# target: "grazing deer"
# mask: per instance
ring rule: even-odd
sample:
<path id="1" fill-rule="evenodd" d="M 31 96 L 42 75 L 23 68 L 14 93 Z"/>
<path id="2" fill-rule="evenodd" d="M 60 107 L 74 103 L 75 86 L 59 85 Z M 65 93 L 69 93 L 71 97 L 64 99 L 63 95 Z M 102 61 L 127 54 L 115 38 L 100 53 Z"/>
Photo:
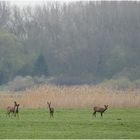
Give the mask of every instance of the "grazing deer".
<path id="1" fill-rule="evenodd" d="M 54 110 L 55 109 L 51 107 L 51 102 L 47 102 L 49 108 L 50 118 L 53 117 Z"/>
<path id="2" fill-rule="evenodd" d="M 108 105 L 104 105 L 104 107 L 100 107 L 96 106 L 92 109 L 94 110 L 93 114 L 96 118 L 96 112 L 97 112 L 101 113 L 101 117 L 102 117 L 104 112 L 108 109 Z"/>
<path id="3" fill-rule="evenodd" d="M 17 114 L 18 116 L 19 117 L 18 111 L 19 113 L 19 108 L 20 104 L 16 104 L 15 113 L 14 111 L 15 118 Z"/>
<path id="4" fill-rule="evenodd" d="M 17 105 L 16 101 L 15 100 L 14 105 L 13 107 L 9 106 L 7 108 L 7 113 L 10 118 L 10 116 L 11 112 L 13 115 L 15 113 L 15 109 Z"/>

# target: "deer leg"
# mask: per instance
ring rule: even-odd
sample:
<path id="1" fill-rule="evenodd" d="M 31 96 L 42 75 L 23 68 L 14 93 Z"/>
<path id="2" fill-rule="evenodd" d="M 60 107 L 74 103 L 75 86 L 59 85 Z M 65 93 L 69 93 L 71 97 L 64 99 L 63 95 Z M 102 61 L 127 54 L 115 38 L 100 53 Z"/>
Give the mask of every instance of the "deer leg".
<path id="1" fill-rule="evenodd" d="M 10 112 L 9 115 L 10 116 L 12 117 L 13 113 L 14 112 Z"/>
<path id="2" fill-rule="evenodd" d="M 6 112 L 5 114 L 7 118 L 8 113 Z"/>
<path id="3" fill-rule="evenodd" d="M 16 112 L 14 112 L 14 117 L 16 117 Z"/>
<path id="4" fill-rule="evenodd" d="M 103 117 L 103 113 L 101 111 L 101 117 Z"/>
<path id="5" fill-rule="evenodd" d="M 12 114 L 12 116 L 16 117 L 16 115 L 13 111 Z"/>
<path id="6" fill-rule="evenodd" d="M 9 118 L 11 116 L 12 117 L 14 113 L 15 112 L 10 111 L 8 112 Z"/>
<path id="7" fill-rule="evenodd" d="M 94 111 L 93 114 L 96 118 L 96 111 Z"/>
<path id="8" fill-rule="evenodd" d="M 10 118 L 10 112 L 7 112 L 7 114 Z"/>

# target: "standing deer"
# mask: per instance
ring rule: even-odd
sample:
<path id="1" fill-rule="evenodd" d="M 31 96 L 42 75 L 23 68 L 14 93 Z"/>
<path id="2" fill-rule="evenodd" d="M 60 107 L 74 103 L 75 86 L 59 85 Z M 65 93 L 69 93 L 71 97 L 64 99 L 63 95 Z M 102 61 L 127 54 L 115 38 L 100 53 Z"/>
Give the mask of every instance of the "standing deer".
<path id="1" fill-rule="evenodd" d="M 16 104 L 15 113 L 14 111 L 15 118 L 17 114 L 18 116 L 19 117 L 18 111 L 19 113 L 19 108 L 20 104 Z"/>
<path id="2" fill-rule="evenodd" d="M 108 109 L 108 105 L 104 105 L 104 107 L 100 107 L 96 106 L 92 109 L 94 110 L 93 114 L 96 118 L 96 112 L 97 112 L 101 113 L 101 117 L 103 117 L 103 113 Z"/>
<path id="3" fill-rule="evenodd" d="M 53 117 L 54 110 L 55 109 L 51 107 L 51 102 L 47 102 L 49 108 L 50 118 Z"/>
<path id="4" fill-rule="evenodd" d="M 15 109 L 17 105 L 16 101 L 15 100 L 14 105 L 13 107 L 9 106 L 7 108 L 7 113 L 10 118 L 10 116 L 11 112 L 13 115 L 15 113 Z"/>

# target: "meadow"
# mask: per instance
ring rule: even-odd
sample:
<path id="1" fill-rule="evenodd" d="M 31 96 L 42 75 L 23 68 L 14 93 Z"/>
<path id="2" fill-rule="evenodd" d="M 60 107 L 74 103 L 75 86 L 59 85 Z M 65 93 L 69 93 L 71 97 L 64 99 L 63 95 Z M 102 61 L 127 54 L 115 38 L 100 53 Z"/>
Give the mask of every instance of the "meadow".
<path id="1" fill-rule="evenodd" d="M 31 139 L 29 138 L 34 139 L 35 138 L 40 139 L 47 138 L 51 138 L 55 139 L 56 138 L 60 139 L 65 138 L 65 139 L 70 138 L 86 139 L 103 138 L 107 139 L 112 138 L 110 139 L 119 138 L 128 138 L 126 139 L 133 138 L 140 138 L 140 118 L 139 120 L 140 113 L 139 109 L 128 109 L 124 108 L 126 109 L 108 109 L 104 114 L 103 118 L 100 117 L 100 114 L 97 114 L 96 118 L 92 116 L 92 110 L 90 109 L 56 109 L 55 111 L 54 118 L 49 118 L 49 114 L 47 109 L 21 109 L 19 118 L 12 117 L 10 118 L 5 116 L 5 110 L 3 109 L 0 110 L 0 137 L 1 139 L 5 138 L 7 139 L 11 138 L 16 139 Z"/>
<path id="2" fill-rule="evenodd" d="M 105 138 L 103 139 L 125 138 L 129 139 L 140 138 L 140 118 L 139 120 L 140 112 L 140 95 L 138 90 L 128 90 L 122 91 L 114 90 L 96 86 L 74 86 L 70 87 L 62 86 L 50 86 L 46 85 L 46 86 L 35 87 L 21 92 L 0 92 L 0 138 L 3 139 L 3 138 L 7 139 L 11 138 L 16 139 L 30 139 L 38 138 L 36 139 L 51 138 L 56 138 L 60 139 L 65 138 L 65 139 L 70 138 L 84 139 Z M 19 117 L 10 117 L 6 116 L 6 106 L 13 106 L 14 101 L 20 103 L 19 113 Z M 102 118 L 98 112 L 96 118 L 92 116 L 93 110 L 93 106 L 98 105 L 102 106 L 107 103 L 109 106 L 108 110 L 104 114 Z M 51 101 L 52 105 L 55 109 L 54 118 L 50 118 L 47 103 L 47 101 Z"/>

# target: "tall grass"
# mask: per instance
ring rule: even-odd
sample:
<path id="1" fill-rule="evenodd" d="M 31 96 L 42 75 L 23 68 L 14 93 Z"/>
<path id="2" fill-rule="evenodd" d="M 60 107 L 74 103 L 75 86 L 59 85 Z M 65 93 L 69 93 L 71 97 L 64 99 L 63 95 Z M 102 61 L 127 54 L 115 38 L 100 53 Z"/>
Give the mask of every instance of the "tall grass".
<path id="1" fill-rule="evenodd" d="M 56 108 L 91 108 L 96 105 L 101 105 L 108 104 L 111 108 L 117 107 L 121 108 L 122 107 L 140 107 L 140 96 L 139 91 L 133 90 L 129 90 L 121 91 L 109 89 L 103 87 L 95 86 L 86 86 L 88 85 L 82 86 L 60 86 L 44 85 L 46 86 L 35 87 L 19 93 L 0 93 L 0 107 L 3 108 L 14 103 L 12 102 L 15 101 L 15 100 L 20 103 L 21 107 L 32 108 L 43 108 L 47 107 L 47 101 L 51 101 L 52 102 L 52 106 Z"/>

